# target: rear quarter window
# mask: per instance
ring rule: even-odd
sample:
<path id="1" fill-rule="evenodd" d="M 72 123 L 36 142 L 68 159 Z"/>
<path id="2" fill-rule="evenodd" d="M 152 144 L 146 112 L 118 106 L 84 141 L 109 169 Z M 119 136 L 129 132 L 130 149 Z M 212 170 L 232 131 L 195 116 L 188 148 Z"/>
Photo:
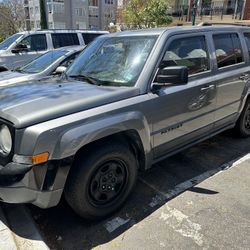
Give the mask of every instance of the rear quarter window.
<path id="1" fill-rule="evenodd" d="M 244 33 L 244 37 L 247 45 L 249 57 L 250 57 L 250 32 L 248 33 Z"/>
<path id="2" fill-rule="evenodd" d="M 60 33 L 56 34 L 51 34 L 52 38 L 52 40 L 54 48 L 58 48 L 63 47 L 75 45 L 80 45 L 78 37 L 79 36 L 75 33 Z"/>
<path id="3" fill-rule="evenodd" d="M 86 45 L 90 43 L 97 37 L 101 35 L 102 35 L 104 34 L 92 33 L 82 33 L 82 36 Z"/>

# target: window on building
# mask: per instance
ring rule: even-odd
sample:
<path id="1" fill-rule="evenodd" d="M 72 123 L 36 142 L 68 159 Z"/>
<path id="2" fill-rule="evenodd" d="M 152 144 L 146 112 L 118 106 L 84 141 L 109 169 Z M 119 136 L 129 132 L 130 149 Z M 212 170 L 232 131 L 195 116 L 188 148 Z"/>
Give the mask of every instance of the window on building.
<path id="1" fill-rule="evenodd" d="M 85 16 L 86 16 L 86 14 L 85 9 L 81 8 L 76 8 L 75 10 L 75 14 L 78 16 L 82 16 L 80 17 Z"/>
<path id="2" fill-rule="evenodd" d="M 105 4 L 113 4 L 115 2 L 112 0 L 105 0 Z"/>
<path id="3" fill-rule="evenodd" d="M 53 13 L 60 14 L 64 14 L 65 12 L 65 7 L 63 2 L 54 2 L 53 5 Z"/>
<path id="4" fill-rule="evenodd" d="M 165 54 L 160 66 L 162 68 L 170 66 L 187 66 L 189 70 L 189 75 L 195 74 L 209 70 L 209 59 L 207 50 L 206 41 L 204 36 L 193 36 L 195 37 L 190 37 L 177 39 L 171 42 Z"/>
<path id="5" fill-rule="evenodd" d="M 53 24 L 53 28 L 56 29 L 65 29 L 66 28 L 66 24 L 63 22 L 54 22 Z"/>
<path id="6" fill-rule="evenodd" d="M 80 21 L 76 21 L 76 28 L 79 29 L 86 29 L 87 27 L 87 26 L 86 22 Z"/>
<path id="7" fill-rule="evenodd" d="M 239 63 L 241 63 L 243 60 L 242 50 L 239 38 L 237 34 L 233 33 L 234 34 L 221 34 L 215 35 L 213 36 L 216 53 L 218 68 L 221 68 L 227 66 L 233 65 Z"/>
<path id="8" fill-rule="evenodd" d="M 98 6 L 98 0 L 89 0 L 89 6 Z"/>
<path id="9" fill-rule="evenodd" d="M 78 37 L 76 33 L 58 33 L 56 34 L 52 34 L 52 40 L 54 48 L 64 47 L 65 46 L 80 45 Z"/>

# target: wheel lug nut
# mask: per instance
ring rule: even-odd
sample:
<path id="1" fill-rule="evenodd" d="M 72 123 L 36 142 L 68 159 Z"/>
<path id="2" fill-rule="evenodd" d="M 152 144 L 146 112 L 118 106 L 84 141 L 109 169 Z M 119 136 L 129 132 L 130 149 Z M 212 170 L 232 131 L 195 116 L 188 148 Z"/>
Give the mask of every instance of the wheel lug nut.
<path id="1" fill-rule="evenodd" d="M 106 188 L 105 184 L 104 186 L 103 184 L 102 189 L 105 190 Z"/>

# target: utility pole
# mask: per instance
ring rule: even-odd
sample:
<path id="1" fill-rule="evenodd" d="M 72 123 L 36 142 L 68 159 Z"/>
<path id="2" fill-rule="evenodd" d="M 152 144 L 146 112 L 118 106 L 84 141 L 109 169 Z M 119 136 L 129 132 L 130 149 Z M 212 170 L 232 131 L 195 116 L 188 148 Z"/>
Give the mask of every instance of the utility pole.
<path id="1" fill-rule="evenodd" d="M 39 1 L 40 5 L 40 21 L 41 29 L 48 29 L 47 19 L 46 16 L 45 1 L 46 0 L 41 0 Z"/>
<path id="2" fill-rule="evenodd" d="M 234 15 L 234 19 L 237 19 L 238 3 L 238 0 L 236 0 L 235 4 Z"/>
<path id="3" fill-rule="evenodd" d="M 192 13 L 192 24 L 194 27 L 195 24 L 196 16 L 198 5 L 199 0 L 194 0 L 194 3 Z"/>

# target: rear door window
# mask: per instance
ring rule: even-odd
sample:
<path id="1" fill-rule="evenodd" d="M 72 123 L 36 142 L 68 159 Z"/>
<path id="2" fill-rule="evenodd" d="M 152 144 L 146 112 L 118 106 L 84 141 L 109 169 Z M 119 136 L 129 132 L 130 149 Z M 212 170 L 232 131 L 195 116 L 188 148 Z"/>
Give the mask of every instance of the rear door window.
<path id="1" fill-rule="evenodd" d="M 214 42 L 216 55 L 217 60 L 218 68 L 220 68 L 236 64 L 243 62 L 243 57 L 242 50 L 238 34 L 234 33 L 232 34 L 223 34 L 213 35 Z"/>
<path id="2" fill-rule="evenodd" d="M 97 34 L 93 33 L 82 33 L 82 36 L 86 45 L 93 41 L 95 38 L 101 35 L 102 35 L 104 34 L 100 34 L 96 33 Z"/>
<path id="3" fill-rule="evenodd" d="M 160 66 L 162 68 L 172 66 L 187 66 L 190 75 L 196 74 L 202 72 L 209 70 L 209 58 L 206 43 L 205 36 L 192 36 L 194 37 L 189 37 L 176 39 L 171 42 L 165 54 Z"/>
<path id="4" fill-rule="evenodd" d="M 52 38 L 52 40 L 54 48 L 58 48 L 68 46 L 76 45 L 80 45 L 78 37 L 76 33 L 59 33 L 57 34 L 51 34 Z"/>

